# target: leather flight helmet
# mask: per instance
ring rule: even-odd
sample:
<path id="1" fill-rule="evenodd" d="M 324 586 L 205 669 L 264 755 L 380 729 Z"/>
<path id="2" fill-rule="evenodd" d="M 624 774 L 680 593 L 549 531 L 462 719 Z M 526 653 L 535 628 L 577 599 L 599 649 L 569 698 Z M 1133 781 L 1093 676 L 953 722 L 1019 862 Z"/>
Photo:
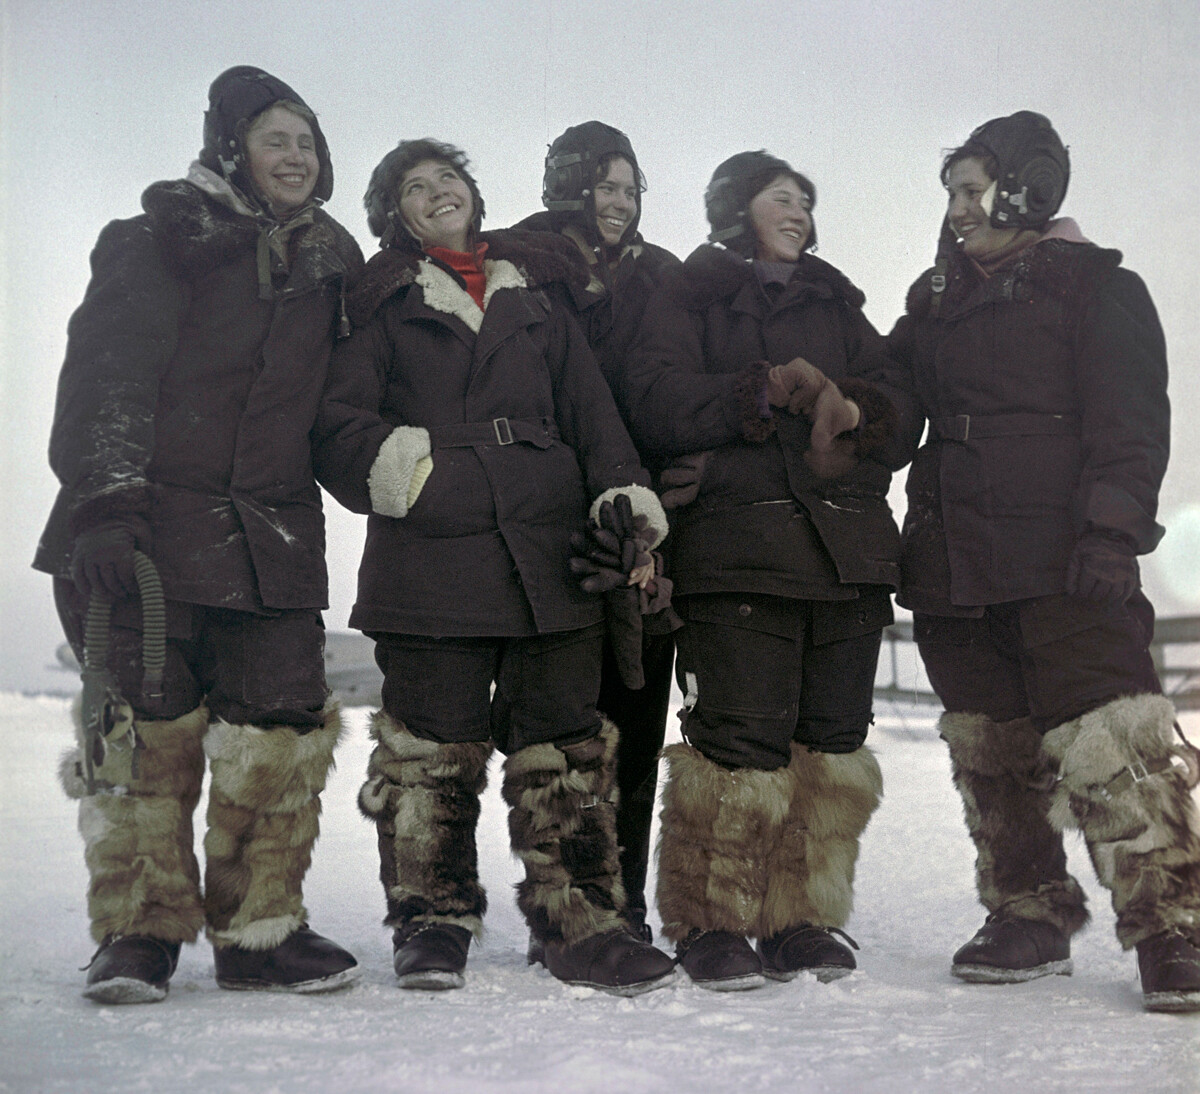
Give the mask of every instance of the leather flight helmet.
<path id="1" fill-rule="evenodd" d="M 1048 118 L 1034 111 L 1020 111 L 1011 115 L 990 120 L 974 130 L 964 146 L 986 149 L 995 160 L 998 168 L 996 196 L 990 216 L 991 225 L 998 228 L 1041 228 L 1055 215 L 1065 198 L 1070 172 L 1068 152 Z"/>
<path id="2" fill-rule="evenodd" d="M 781 159 L 762 149 L 738 153 L 723 161 L 715 170 L 704 196 L 706 213 L 711 229 L 707 239 L 750 257 L 755 253 L 756 238 L 749 219 L 749 205 L 756 195 L 781 174 L 792 178 L 809 200 L 811 209 L 816 204 L 816 190 L 812 182 Z M 817 240 L 815 220 L 804 250 L 815 250 Z"/>
<path id="3" fill-rule="evenodd" d="M 623 238 L 630 239 L 636 232 L 641 212 L 641 194 L 645 187 L 645 180 L 640 170 L 631 142 L 625 133 L 604 123 L 593 120 L 568 128 L 550 144 L 545 160 L 542 193 L 542 202 L 546 209 L 580 226 L 594 244 L 600 242 L 594 219 L 594 197 L 592 190 L 599 165 L 609 155 L 619 155 L 630 163 L 638 193 L 637 211 Z"/>
<path id="4" fill-rule="evenodd" d="M 244 144 L 245 133 L 253 119 L 274 104 L 284 100 L 294 102 L 311 112 L 311 108 L 289 85 L 258 67 L 243 65 L 228 69 L 213 81 L 209 90 L 209 106 L 204 116 L 204 143 L 199 159 L 204 166 L 223 176 L 244 192 L 250 192 Z M 332 195 L 334 175 L 328 146 L 315 115 L 309 121 L 315 141 L 320 172 L 312 196 L 319 200 L 326 201 Z"/>

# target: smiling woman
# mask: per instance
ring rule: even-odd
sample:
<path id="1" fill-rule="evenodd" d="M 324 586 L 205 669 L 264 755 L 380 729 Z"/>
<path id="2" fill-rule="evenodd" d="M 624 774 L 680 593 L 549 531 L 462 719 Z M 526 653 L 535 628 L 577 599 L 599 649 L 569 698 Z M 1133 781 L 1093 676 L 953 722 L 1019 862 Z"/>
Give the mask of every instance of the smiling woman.
<path id="1" fill-rule="evenodd" d="M 258 194 L 277 216 L 285 217 L 303 206 L 310 198 L 319 178 L 320 164 L 311 123 L 315 118 L 308 109 L 291 102 L 283 102 L 273 106 L 254 119 L 246 133 L 245 144 L 251 179 Z"/>

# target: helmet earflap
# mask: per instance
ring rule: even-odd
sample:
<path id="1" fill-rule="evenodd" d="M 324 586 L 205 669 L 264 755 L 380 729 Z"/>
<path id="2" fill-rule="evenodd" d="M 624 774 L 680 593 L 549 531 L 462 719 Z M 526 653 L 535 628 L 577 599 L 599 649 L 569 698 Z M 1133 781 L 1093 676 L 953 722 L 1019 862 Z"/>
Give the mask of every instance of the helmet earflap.
<path id="1" fill-rule="evenodd" d="M 550 212 L 571 212 L 584 210 L 587 193 L 584 175 L 586 157 L 583 153 L 570 152 L 547 156 L 543 181 L 542 203 Z"/>
<path id="2" fill-rule="evenodd" d="M 1056 214 L 1066 194 L 1070 172 L 1068 152 L 1048 118 L 1033 111 L 1020 111 L 1009 116 L 993 119 L 974 130 L 966 143 L 947 157 L 949 163 L 965 154 L 974 154 L 977 149 L 992 156 L 997 168 L 995 201 L 990 213 L 990 222 L 995 228 L 1041 228 Z"/>

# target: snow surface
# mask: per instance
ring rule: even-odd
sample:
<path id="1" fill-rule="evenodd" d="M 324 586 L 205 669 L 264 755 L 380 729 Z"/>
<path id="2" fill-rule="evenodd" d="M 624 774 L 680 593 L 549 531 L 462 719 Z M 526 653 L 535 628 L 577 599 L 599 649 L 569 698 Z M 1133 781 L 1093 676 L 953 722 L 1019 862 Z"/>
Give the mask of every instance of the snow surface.
<path id="1" fill-rule="evenodd" d="M 345 992 L 313 997 L 224 992 L 216 988 L 208 945 L 186 946 L 167 1001 L 151 1006 L 100 1007 L 79 996 L 91 950 L 85 916 L 85 874 L 74 809 L 54 781 L 57 757 L 72 741 L 69 700 L 0 695 L 0 732 L 5 743 L 0 806 L 0 1091 L 153 1091 L 157 1094 L 352 1092 L 673 1092 L 1040 1092 L 1200 1092 L 1200 1016 L 1154 1015 L 1141 1010 L 1135 960 L 1114 941 L 1112 912 L 1076 838 L 1069 843 L 1072 866 L 1090 895 L 1094 922 L 1074 944 L 1075 974 L 1008 986 L 966 986 L 949 977 L 949 956 L 983 921 L 972 888 L 972 853 L 931 713 L 913 708 L 884 707 L 871 737 L 885 774 L 886 797 L 864 838 L 851 933 L 861 945 L 858 973 L 827 986 L 806 978 L 734 995 L 699 990 L 685 981 L 631 1000 L 562 985 L 523 960 L 526 933 L 510 894 L 520 869 L 510 855 L 495 769 L 480 824 L 481 871 L 491 899 L 484 946 L 471 952 L 465 989 L 441 993 L 404 992 L 394 986 L 373 831 L 353 806 L 368 752 L 366 708 L 347 711 L 349 731 L 324 800 L 323 832 L 305 890 L 313 927 L 353 949 L 365 969 L 361 981 Z"/>

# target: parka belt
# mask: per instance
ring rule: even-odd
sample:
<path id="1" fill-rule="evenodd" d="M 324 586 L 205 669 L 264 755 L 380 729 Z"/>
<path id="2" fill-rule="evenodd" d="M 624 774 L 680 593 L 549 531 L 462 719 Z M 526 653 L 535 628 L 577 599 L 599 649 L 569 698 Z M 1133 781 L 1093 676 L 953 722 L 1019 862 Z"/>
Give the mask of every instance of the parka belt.
<path id="1" fill-rule="evenodd" d="M 518 443 L 530 444 L 538 448 L 549 448 L 560 436 L 556 423 L 551 417 L 523 419 L 512 419 L 501 417 L 487 422 L 463 423 L 432 427 L 429 430 L 432 448 L 470 447 L 495 445 L 502 446 Z"/>
<path id="2" fill-rule="evenodd" d="M 1071 415 L 1028 413 L 991 415 L 973 415 L 963 414 L 931 419 L 931 438 L 962 443 L 975 439 L 1024 436 L 1079 435 L 1081 431 L 1080 418 Z"/>

